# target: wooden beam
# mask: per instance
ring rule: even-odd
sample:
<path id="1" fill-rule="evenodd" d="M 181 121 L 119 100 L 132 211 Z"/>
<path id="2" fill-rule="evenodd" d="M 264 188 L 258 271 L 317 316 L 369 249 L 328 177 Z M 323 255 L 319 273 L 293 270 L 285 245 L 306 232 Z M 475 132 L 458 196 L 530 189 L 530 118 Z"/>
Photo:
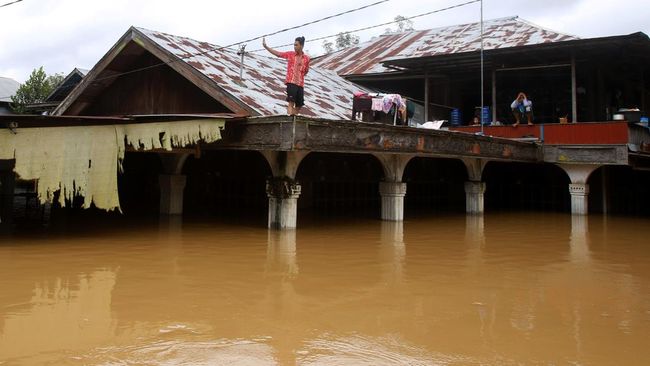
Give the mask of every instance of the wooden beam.
<path id="1" fill-rule="evenodd" d="M 430 94 L 429 79 L 428 72 L 425 72 L 424 79 L 424 122 L 428 122 L 429 120 L 429 110 Z"/>
<path id="2" fill-rule="evenodd" d="M 572 123 L 578 123 L 577 114 L 577 92 L 576 69 L 576 65 L 575 54 L 572 53 L 571 58 L 571 84 L 572 106 Z"/>
<path id="3" fill-rule="evenodd" d="M 492 122 L 498 121 L 497 120 L 497 95 L 496 97 L 497 89 L 496 76 L 497 74 L 495 69 L 493 69 L 492 74 Z"/>

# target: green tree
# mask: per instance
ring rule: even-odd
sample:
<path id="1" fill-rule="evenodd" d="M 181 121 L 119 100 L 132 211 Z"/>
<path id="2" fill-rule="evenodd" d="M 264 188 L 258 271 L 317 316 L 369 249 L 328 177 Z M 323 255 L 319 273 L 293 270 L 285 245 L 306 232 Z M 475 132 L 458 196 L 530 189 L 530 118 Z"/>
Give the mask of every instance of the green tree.
<path id="1" fill-rule="evenodd" d="M 338 50 L 350 47 L 359 44 L 359 36 L 354 35 L 350 33 L 345 34 L 343 33 L 339 33 L 335 41 L 336 46 L 337 50 Z"/>
<path id="2" fill-rule="evenodd" d="M 414 29 L 414 24 L 412 20 L 408 19 L 403 16 L 399 15 L 394 18 L 394 20 L 396 23 L 396 29 L 386 28 L 385 33 L 388 34 L 393 34 L 400 33 L 408 31 L 413 31 Z"/>
<path id="3" fill-rule="evenodd" d="M 26 105 L 43 102 L 52 91 L 63 81 L 64 77 L 62 74 L 55 74 L 48 76 L 43 69 L 43 67 L 33 70 L 28 80 L 20 86 L 15 95 L 11 97 L 12 101 L 12 109 L 17 113 L 26 113 Z"/>
<path id="4" fill-rule="evenodd" d="M 325 40 L 322 45 L 324 49 L 326 54 L 328 54 L 334 52 L 334 44 L 329 40 Z"/>
<path id="5" fill-rule="evenodd" d="M 359 36 L 353 35 L 350 33 L 339 33 L 336 38 L 333 44 L 332 41 L 328 40 L 323 41 L 322 46 L 326 54 L 332 53 L 336 50 L 340 50 L 346 48 L 359 44 Z"/>

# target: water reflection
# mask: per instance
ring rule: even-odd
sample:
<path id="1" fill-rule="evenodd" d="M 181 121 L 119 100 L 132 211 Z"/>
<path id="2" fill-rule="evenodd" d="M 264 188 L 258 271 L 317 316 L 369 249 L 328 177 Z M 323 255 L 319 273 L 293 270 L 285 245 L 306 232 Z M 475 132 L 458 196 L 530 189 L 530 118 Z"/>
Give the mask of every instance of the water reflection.
<path id="1" fill-rule="evenodd" d="M 552 215 L 520 215 L 416 218 L 403 223 L 373 221 L 320 223 L 294 231 L 268 231 L 262 228 L 174 220 L 130 230 L 118 228 L 109 232 L 58 239 L 26 240 L 0 246 L 0 360 L 7 364 L 160 365 L 199 365 L 222 364 L 248 365 L 439 364 L 650 364 L 650 357 L 643 352 L 650 325 L 650 249 L 643 240 L 650 234 L 647 222 Z"/>
<path id="2" fill-rule="evenodd" d="M 289 278 L 296 276 L 299 272 L 297 261 L 296 248 L 296 230 L 286 230 L 282 231 L 274 230 L 269 230 L 267 242 L 266 269 L 269 273 L 275 272 L 280 273 Z"/>
<path id="3" fill-rule="evenodd" d="M 79 275 L 75 282 L 60 277 L 53 281 L 43 281 L 35 284 L 31 297 L 27 303 L 5 306 L 2 332 L 0 336 L 0 358 L 10 359 L 32 354 L 34 350 L 42 352 L 77 348 L 108 340 L 114 335 L 115 327 L 110 307 L 112 292 L 116 282 L 117 273 L 111 270 L 101 270 L 85 275 Z"/>
<path id="4" fill-rule="evenodd" d="M 385 221 L 380 223 L 381 225 L 381 234 L 380 259 L 382 263 L 387 263 L 387 270 L 383 273 L 389 283 L 398 283 L 402 281 L 403 275 L 406 252 L 406 246 L 404 240 L 404 222 L 391 222 Z"/>
<path id="5" fill-rule="evenodd" d="M 588 216 L 580 215 L 573 215 L 571 219 L 570 255 L 570 260 L 575 263 L 585 263 L 590 261 L 590 254 L 588 238 Z"/>

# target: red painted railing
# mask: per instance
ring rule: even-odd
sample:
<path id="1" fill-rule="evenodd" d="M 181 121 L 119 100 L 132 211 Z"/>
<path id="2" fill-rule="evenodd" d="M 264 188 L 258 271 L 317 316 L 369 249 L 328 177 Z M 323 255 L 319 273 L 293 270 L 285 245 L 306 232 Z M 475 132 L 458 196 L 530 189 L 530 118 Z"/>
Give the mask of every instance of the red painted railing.
<path id="1" fill-rule="evenodd" d="M 627 144 L 629 141 L 629 132 L 627 122 L 585 122 L 565 124 L 542 124 L 530 126 L 524 124 L 516 127 L 508 126 L 484 126 L 484 134 L 490 136 L 508 138 L 536 138 L 542 140 L 545 144 L 590 145 L 596 145 Z M 481 132 L 480 126 L 460 126 L 458 127 L 451 127 L 450 130 L 469 133 Z"/>

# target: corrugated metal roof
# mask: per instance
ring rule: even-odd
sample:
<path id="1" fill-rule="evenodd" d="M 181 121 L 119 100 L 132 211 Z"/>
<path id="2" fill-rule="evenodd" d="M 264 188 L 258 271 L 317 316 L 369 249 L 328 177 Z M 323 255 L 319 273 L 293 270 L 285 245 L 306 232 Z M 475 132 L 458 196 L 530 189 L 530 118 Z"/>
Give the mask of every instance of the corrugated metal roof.
<path id="1" fill-rule="evenodd" d="M 15 95 L 16 92 L 20 86 L 20 83 L 12 79 L 5 77 L 0 77 L 0 102 L 11 102 L 11 96 Z"/>
<path id="2" fill-rule="evenodd" d="M 382 61 L 409 58 L 415 58 L 476 51 L 480 50 L 480 23 L 473 23 L 437 28 L 428 30 L 404 32 L 399 34 L 383 35 L 370 41 L 323 56 L 313 60 L 312 64 L 335 71 L 341 75 L 355 75 L 379 73 L 396 71 L 380 65 Z M 546 29 L 515 16 L 485 21 L 484 26 L 484 49 L 488 50 L 563 41 L 574 40 L 579 38 Z"/>
<path id="3" fill-rule="evenodd" d="M 286 74 L 286 60 L 250 53 L 246 53 L 243 81 L 239 81 L 240 58 L 235 51 L 229 49 L 209 51 L 218 47 L 208 43 L 140 28 L 136 28 L 138 31 L 175 56 L 183 58 L 183 61 L 205 75 L 228 93 L 263 116 L 286 114 L 286 97 L 284 81 Z M 336 119 L 349 118 L 352 106 L 352 94 L 357 91 L 365 89 L 346 80 L 329 70 L 312 67 L 305 79 L 305 107 L 301 110 L 301 114 L 314 117 Z M 204 52 L 204 54 L 192 56 L 191 55 Z"/>

